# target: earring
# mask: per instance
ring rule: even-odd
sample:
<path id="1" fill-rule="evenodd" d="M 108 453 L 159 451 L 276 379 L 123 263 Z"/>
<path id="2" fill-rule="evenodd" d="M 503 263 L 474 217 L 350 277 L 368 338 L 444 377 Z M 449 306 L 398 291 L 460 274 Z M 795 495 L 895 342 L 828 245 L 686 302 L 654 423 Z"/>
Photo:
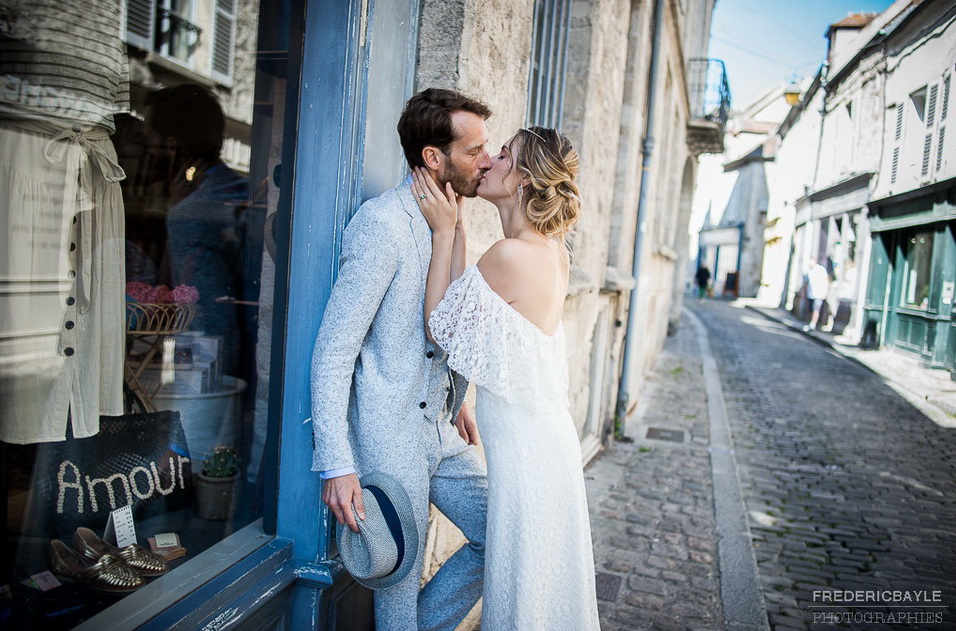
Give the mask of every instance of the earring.
<path id="1" fill-rule="evenodd" d="M 519 201 L 521 200 L 523 193 L 523 186 L 519 184 L 517 188 L 517 197 Z"/>

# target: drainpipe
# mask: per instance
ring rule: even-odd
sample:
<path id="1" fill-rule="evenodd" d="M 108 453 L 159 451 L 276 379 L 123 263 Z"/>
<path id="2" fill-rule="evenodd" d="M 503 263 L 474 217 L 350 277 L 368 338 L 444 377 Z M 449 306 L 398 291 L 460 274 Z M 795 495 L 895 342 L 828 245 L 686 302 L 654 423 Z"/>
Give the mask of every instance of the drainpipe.
<path id="1" fill-rule="evenodd" d="M 738 226 L 739 233 L 738 240 L 738 248 L 736 266 L 737 277 L 736 286 L 735 297 L 739 297 L 742 284 L 742 279 L 743 275 L 741 270 L 744 248 L 746 223 L 742 222 Z"/>
<path id="2" fill-rule="evenodd" d="M 654 142 L 653 135 L 655 116 L 660 53 L 665 5 L 664 0 L 656 0 L 655 5 L 651 55 L 649 73 L 647 114 L 645 119 L 641 179 L 637 212 L 637 220 L 633 254 L 632 275 L 636 282 L 630 294 L 627 320 L 614 424 L 615 437 L 619 439 L 623 437 L 624 425 L 628 410 L 630 395 L 628 385 L 634 349 L 634 338 L 639 330 L 636 320 L 640 283 L 640 271 L 644 237 L 646 230 L 646 208 Z"/>

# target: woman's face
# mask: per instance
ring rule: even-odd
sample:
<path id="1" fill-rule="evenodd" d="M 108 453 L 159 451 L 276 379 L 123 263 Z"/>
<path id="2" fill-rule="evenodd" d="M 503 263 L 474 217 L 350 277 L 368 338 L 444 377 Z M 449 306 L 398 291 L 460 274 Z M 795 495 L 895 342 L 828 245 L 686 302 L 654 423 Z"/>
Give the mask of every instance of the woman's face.
<path id="1" fill-rule="evenodd" d="M 516 146 L 515 137 L 512 137 L 501 149 L 499 153 L 491 157 L 492 166 L 490 170 L 486 171 L 480 181 L 477 191 L 478 196 L 492 202 L 498 200 L 516 197 L 516 192 L 520 179 L 515 168 L 515 161 L 511 148 Z"/>

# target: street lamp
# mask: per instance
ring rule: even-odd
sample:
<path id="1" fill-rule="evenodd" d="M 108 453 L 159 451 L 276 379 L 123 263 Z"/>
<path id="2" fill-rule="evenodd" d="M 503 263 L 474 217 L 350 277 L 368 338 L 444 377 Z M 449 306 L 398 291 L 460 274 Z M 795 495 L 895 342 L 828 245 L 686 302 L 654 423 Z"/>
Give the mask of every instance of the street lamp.
<path id="1" fill-rule="evenodd" d="M 799 104 L 801 99 L 801 91 L 800 86 L 796 77 L 792 77 L 788 83 L 784 91 L 784 97 L 787 103 L 791 108 Z"/>

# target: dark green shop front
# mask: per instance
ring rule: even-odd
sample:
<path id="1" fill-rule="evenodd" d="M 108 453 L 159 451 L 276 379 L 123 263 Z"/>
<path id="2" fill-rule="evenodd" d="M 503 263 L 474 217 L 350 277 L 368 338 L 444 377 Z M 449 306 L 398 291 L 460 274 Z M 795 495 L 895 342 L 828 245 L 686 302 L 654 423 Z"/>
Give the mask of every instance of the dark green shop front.
<path id="1" fill-rule="evenodd" d="M 873 243 L 865 310 L 862 346 L 871 347 L 885 346 L 917 355 L 924 366 L 947 369 L 956 373 L 956 320 L 954 316 L 954 286 L 956 282 L 956 180 L 949 180 L 919 190 L 869 202 L 870 220 Z"/>

